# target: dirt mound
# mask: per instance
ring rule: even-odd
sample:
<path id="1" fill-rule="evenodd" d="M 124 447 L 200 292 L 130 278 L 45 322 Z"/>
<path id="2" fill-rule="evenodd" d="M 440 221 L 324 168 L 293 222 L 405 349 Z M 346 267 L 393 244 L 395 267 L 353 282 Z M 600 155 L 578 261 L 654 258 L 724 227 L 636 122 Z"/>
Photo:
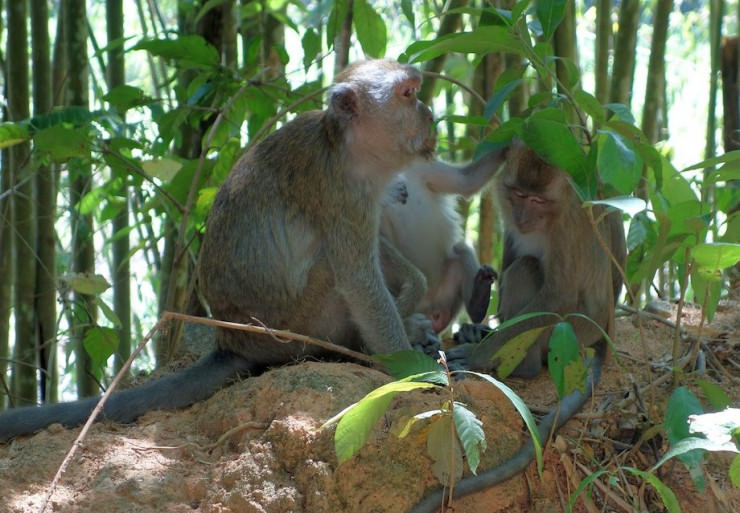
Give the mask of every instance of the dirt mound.
<path id="1" fill-rule="evenodd" d="M 102 423 L 94 426 L 52 497 L 50 511 L 73 512 L 336 513 L 404 513 L 439 485 L 432 472 L 422 422 L 403 440 L 391 433 L 409 416 L 439 407 L 448 397 L 440 391 L 417 391 L 396 396 L 387 413 L 374 428 L 369 442 L 354 459 L 338 467 L 333 446 L 334 429 L 318 430 L 324 421 L 390 379 L 380 372 L 353 364 L 311 362 L 275 369 L 222 390 L 213 397 L 184 410 L 151 412 L 129 426 Z M 580 498 L 575 511 L 663 511 L 662 504 L 651 487 L 619 470 L 622 464 L 648 469 L 667 448 L 656 430 L 648 440 L 639 439 L 659 419 L 672 386 L 663 376 L 669 371 L 663 363 L 670 353 L 674 333 L 662 323 L 649 320 L 643 330 L 643 344 L 629 319 L 618 320 L 619 359 L 611 357 L 595 399 L 547 447 L 543 480 L 534 467 L 488 491 L 455 501 L 455 513 L 560 512 L 583 477 L 602 469 L 611 470 L 614 479 L 604 476 L 590 498 Z M 0 447 L 0 512 L 37 512 L 50 483 L 79 431 L 53 427 L 33 436 L 23 437 Z M 492 385 L 470 379 L 455 386 L 457 399 L 467 404 L 483 422 L 488 447 L 481 459 L 481 472 L 509 458 L 528 438 L 518 415 L 508 401 Z M 697 493 L 681 462 L 668 462 L 658 475 L 677 494 L 684 511 L 740 511 L 740 493 L 727 484 L 728 456 L 712 455 L 706 468 L 710 483 L 709 493 Z M 717 354 L 737 350 L 739 327 L 737 303 L 703 332 L 717 339 Z M 536 413 L 550 409 L 556 400 L 546 375 L 535 380 L 510 382 Z M 739 396 L 737 371 L 714 378 L 737 405 Z M 686 309 L 684 323 L 697 323 L 696 310 Z M 644 390 L 640 397 L 631 397 L 635 390 Z"/>

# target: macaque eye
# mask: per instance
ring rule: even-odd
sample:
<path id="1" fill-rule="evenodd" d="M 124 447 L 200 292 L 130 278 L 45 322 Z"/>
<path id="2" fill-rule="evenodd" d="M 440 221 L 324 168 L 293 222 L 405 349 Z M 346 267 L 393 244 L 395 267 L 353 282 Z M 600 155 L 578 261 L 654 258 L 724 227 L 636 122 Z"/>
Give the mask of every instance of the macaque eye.
<path id="1" fill-rule="evenodd" d="M 534 203 L 538 204 L 542 204 L 546 203 L 546 200 L 544 198 L 536 196 L 530 196 L 531 201 Z"/>

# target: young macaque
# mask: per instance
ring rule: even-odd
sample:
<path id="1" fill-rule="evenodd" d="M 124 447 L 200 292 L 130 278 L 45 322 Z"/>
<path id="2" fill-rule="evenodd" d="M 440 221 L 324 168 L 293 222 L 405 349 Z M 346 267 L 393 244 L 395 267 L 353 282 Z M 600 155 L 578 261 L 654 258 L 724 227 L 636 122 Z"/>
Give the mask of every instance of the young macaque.
<path id="1" fill-rule="evenodd" d="M 461 168 L 436 161 L 417 161 L 394 180 L 387 192 L 381 220 L 381 237 L 386 240 L 423 273 L 426 279 L 427 291 L 416 306 L 416 310 L 426 315 L 431 321 L 433 330 L 438 333 L 444 330 L 458 313 L 464 303 L 472 322 L 481 322 L 485 316 L 490 298 L 490 288 L 497 275 L 489 265 L 481 266 L 473 249 L 464 242 L 461 219 L 456 209 L 456 195 L 469 196 L 479 191 L 491 178 L 503 161 L 503 150 L 489 153 L 477 161 Z M 384 262 L 383 271 L 387 281 L 394 273 Z"/>
<path id="2" fill-rule="evenodd" d="M 621 276 L 595 235 L 588 215 L 571 184 L 567 173 L 546 163 L 518 140 L 509 147 L 505 165 L 495 179 L 505 234 L 498 316 L 501 323 L 525 313 L 552 312 L 562 315 L 573 313 L 586 314 L 607 332 L 615 303 L 622 286 Z M 521 333 L 539 327 L 551 326 L 555 319 L 552 315 L 541 315 L 526 320 L 494 333 L 478 344 L 491 330 L 485 325 L 463 325 L 455 339 L 461 344 L 450 351 L 447 358 L 466 368 L 489 370 L 494 368 L 492 357 L 505 343 Z M 624 266 L 626 252 L 622 220 L 619 211 L 607 212 L 604 206 L 593 206 L 593 216 L 598 222 L 597 228 L 619 265 Z M 532 377 L 540 372 L 546 357 L 551 329 L 545 329 L 512 374 L 521 377 Z M 581 318 L 571 316 L 570 321 L 581 345 L 590 346 L 603 339 L 600 331 L 591 323 Z"/>
<path id="3" fill-rule="evenodd" d="M 415 160 L 431 158 L 435 148 L 431 111 L 416 98 L 422 75 L 415 68 L 385 59 L 355 63 L 339 74 L 329 92 L 327 110 L 302 114 L 259 142 L 234 166 L 215 198 L 200 251 L 199 272 L 200 283 L 214 318 L 244 323 L 261 323 L 272 328 L 289 330 L 373 353 L 388 353 L 411 348 L 407 330 L 422 338 L 425 327 L 417 328 L 413 315 L 405 325 L 380 270 L 379 231 L 382 198 L 395 175 Z M 290 362 L 321 351 L 303 343 L 277 341 L 268 336 L 219 328 L 216 335 L 217 350 L 189 368 L 146 385 L 114 394 L 105 405 L 103 418 L 128 423 L 148 410 L 186 406 L 206 398 L 239 375 L 258 372 L 265 366 Z M 99 398 L 90 398 L 72 403 L 16 409 L 0 414 L 0 441 L 58 422 L 70 427 L 84 422 Z M 423 293 L 423 278 L 417 270 L 415 276 L 400 279 L 422 281 L 422 287 L 411 287 L 413 294 Z M 401 297 L 395 300 L 411 304 L 415 301 Z"/>
<path id="4" fill-rule="evenodd" d="M 519 141 L 514 141 L 507 150 L 506 163 L 495 179 L 505 236 L 502 275 L 500 279 L 498 316 L 501 322 L 526 313 L 545 312 L 586 314 L 607 331 L 615 303 L 622 286 L 621 276 L 598 241 L 588 216 L 569 181 L 568 173 L 546 163 Z M 489 327 L 476 324 L 463 325 L 456 338 L 462 344 L 447 351 L 448 365 L 454 369 L 492 370 L 496 364 L 490 359 L 507 341 L 532 328 L 551 326 L 555 318 L 550 314 L 530 318 L 493 334 Z M 600 331 L 587 321 L 577 318 L 569 318 L 580 344 L 596 349 L 590 364 L 585 393 L 577 390 L 564 397 L 538 424 L 539 439 L 547 438 L 581 409 L 598 383 L 607 349 Z M 534 458 L 534 445 L 529 441 L 508 461 L 474 476 L 468 476 L 455 485 L 455 496 L 459 498 L 491 487 L 523 471 Z M 626 253 L 622 220 L 618 211 L 608 212 L 602 206 L 593 206 L 593 213 L 599 232 L 620 265 L 624 265 Z M 512 374 L 530 378 L 539 373 L 547 353 L 550 329 L 545 329 Z M 418 503 L 409 513 L 430 513 L 438 509 L 445 491 L 437 490 Z"/>

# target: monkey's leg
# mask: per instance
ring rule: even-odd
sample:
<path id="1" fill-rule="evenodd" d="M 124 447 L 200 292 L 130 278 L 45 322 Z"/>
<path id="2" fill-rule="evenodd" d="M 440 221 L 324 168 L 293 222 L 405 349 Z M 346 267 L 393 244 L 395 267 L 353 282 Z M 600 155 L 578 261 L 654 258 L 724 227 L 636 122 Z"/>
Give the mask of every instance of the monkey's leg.
<path id="1" fill-rule="evenodd" d="M 191 366 L 180 371 L 143 385 L 116 393 L 109 398 L 104 406 L 102 415 L 97 420 L 110 420 L 124 423 L 131 422 L 146 412 L 157 409 L 181 408 L 210 397 L 216 391 L 240 375 L 255 371 L 255 365 L 234 353 L 216 350 Z M 15 436 L 36 432 L 56 422 L 68 427 L 77 426 L 85 422 L 101 397 L 93 397 L 71 402 L 10 409 L 0 415 L 0 441 L 5 441 Z"/>
<path id="2" fill-rule="evenodd" d="M 465 324 L 454 336 L 459 345 L 449 350 L 447 356 L 455 368 L 489 370 L 494 369 L 493 355 L 509 340 L 525 330 L 515 325 L 508 329 L 491 334 L 492 329 L 487 326 L 478 324 Z M 502 323 L 518 315 L 540 291 L 543 281 L 543 277 L 539 262 L 535 257 L 525 256 L 516 259 L 505 269 L 500 281 L 498 318 Z M 530 347 L 521 363 L 517 366 L 512 375 L 523 377 L 533 377 L 542 369 L 543 343 L 545 350 L 548 333 L 540 335 L 539 340 Z M 540 321 L 547 323 L 550 319 Z"/>
<path id="3" fill-rule="evenodd" d="M 484 318 L 488 310 L 491 287 L 498 274 L 488 265 L 481 266 L 473 249 L 464 242 L 458 242 L 452 249 L 460 268 L 461 276 L 462 297 L 468 314 L 474 323 L 480 323 Z"/>
<path id="4" fill-rule="evenodd" d="M 538 425 L 538 432 L 541 440 L 546 440 L 552 431 L 556 431 L 578 412 L 579 412 L 598 385 L 601 375 L 606 354 L 607 343 L 602 340 L 595 345 L 595 355 L 589 365 L 589 375 L 587 381 L 585 394 L 578 390 L 563 398 L 559 405 L 547 414 Z M 534 458 L 534 445 L 530 439 L 510 460 L 498 466 L 473 476 L 466 477 L 455 485 L 455 498 L 460 498 L 489 488 L 518 474 L 526 468 Z M 426 497 L 413 508 L 409 513 L 432 513 L 438 509 L 443 497 L 444 489 L 439 489 Z"/>

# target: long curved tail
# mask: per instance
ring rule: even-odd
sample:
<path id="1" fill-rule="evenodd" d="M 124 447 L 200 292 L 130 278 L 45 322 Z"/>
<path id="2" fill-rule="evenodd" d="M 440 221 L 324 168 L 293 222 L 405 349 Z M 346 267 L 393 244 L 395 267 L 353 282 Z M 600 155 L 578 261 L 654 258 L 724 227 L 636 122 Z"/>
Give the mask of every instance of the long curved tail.
<path id="1" fill-rule="evenodd" d="M 146 412 L 158 409 L 181 408 L 207 398 L 238 376 L 254 371 L 255 365 L 235 353 L 216 350 L 189 367 L 141 386 L 125 390 L 114 394 L 107 400 L 102 413 L 96 420 L 110 420 L 123 423 L 131 422 Z M 0 443 L 19 435 L 33 433 L 55 423 L 70 427 L 82 425 L 87 419 L 101 397 L 97 396 L 72 402 L 15 408 L 0 414 Z"/>
<path id="2" fill-rule="evenodd" d="M 595 354 L 591 362 L 589 375 L 587 381 L 585 394 L 577 390 L 566 396 L 562 399 L 559 410 L 557 407 L 543 417 L 538 426 L 539 435 L 541 440 L 546 440 L 554 426 L 555 432 L 581 409 L 598 385 L 607 351 L 607 342 L 603 339 L 594 344 Z M 454 488 L 455 498 L 459 499 L 470 494 L 487 489 L 518 474 L 527 467 L 534 457 L 534 448 L 531 438 L 512 458 L 498 466 L 477 475 L 464 478 Z M 438 509 L 443 499 L 444 489 L 439 489 L 423 499 L 408 513 L 430 513 Z"/>

